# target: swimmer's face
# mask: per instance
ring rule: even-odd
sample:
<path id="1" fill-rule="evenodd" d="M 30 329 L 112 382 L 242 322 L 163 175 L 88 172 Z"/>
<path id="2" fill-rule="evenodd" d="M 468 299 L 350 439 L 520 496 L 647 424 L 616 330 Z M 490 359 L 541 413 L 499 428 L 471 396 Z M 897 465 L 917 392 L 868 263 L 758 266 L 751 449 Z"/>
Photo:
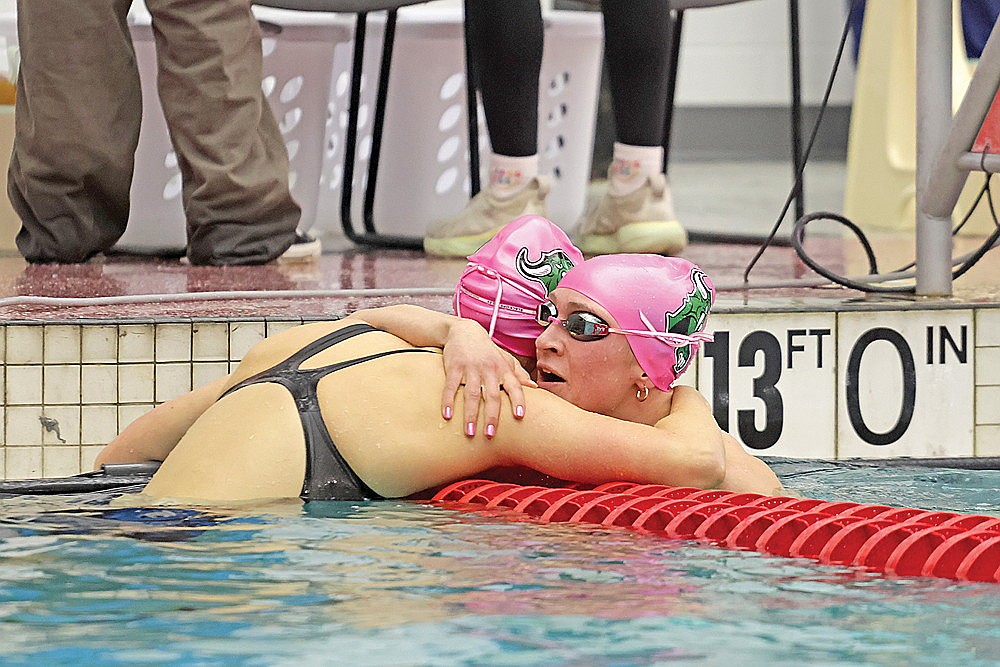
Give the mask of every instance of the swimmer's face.
<path id="1" fill-rule="evenodd" d="M 597 340 L 579 340 L 571 336 L 564 326 L 552 322 L 536 340 L 537 365 L 535 378 L 539 386 L 586 410 L 615 417 L 619 408 L 634 398 L 636 381 L 643 374 L 625 336 L 613 334 Z M 584 313 L 595 315 L 613 328 L 619 326 L 610 313 L 594 301 L 573 290 L 558 288 L 550 294 L 550 301 L 555 305 L 558 317 L 563 320 L 573 313 Z"/>

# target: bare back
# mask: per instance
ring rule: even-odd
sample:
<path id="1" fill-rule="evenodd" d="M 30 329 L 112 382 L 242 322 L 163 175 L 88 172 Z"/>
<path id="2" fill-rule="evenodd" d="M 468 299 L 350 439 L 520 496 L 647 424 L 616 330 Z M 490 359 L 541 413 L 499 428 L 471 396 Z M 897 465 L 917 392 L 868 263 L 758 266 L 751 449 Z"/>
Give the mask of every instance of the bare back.
<path id="1" fill-rule="evenodd" d="M 439 353 L 388 355 L 344 368 L 321 379 L 316 389 L 322 417 L 335 445 L 351 469 L 378 494 L 387 497 L 404 496 L 448 479 L 468 475 L 498 463 L 497 452 L 484 445 L 470 447 L 458 423 L 445 422 L 438 415 L 439 398 L 443 388 L 443 372 Z M 223 498 L 299 497 L 306 470 L 305 438 L 294 400 L 284 386 L 268 382 L 243 387 L 227 394 L 228 389 L 290 357 L 305 346 L 352 323 L 346 320 L 297 327 L 259 343 L 246 357 L 224 388 L 223 396 L 197 420 L 167 458 L 146 490 L 147 495 L 193 498 Z M 382 331 L 370 331 L 317 353 L 300 366 L 304 369 L 316 368 L 391 351 L 414 348 L 400 339 Z"/>

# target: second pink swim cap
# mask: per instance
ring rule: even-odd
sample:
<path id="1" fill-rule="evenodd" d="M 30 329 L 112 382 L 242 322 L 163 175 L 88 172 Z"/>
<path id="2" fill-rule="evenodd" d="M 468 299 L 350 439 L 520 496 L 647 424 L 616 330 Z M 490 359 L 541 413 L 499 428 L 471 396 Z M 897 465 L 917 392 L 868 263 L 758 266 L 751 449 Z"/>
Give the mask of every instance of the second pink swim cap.
<path id="1" fill-rule="evenodd" d="M 638 331 L 644 334 L 627 334 L 626 338 L 639 364 L 657 388 L 667 390 L 690 363 L 703 339 L 711 337 L 702 334 L 715 296 L 714 284 L 697 265 L 684 259 L 647 254 L 615 254 L 595 257 L 577 266 L 566 274 L 559 287 L 573 290 L 598 303 L 612 315 L 620 328 Z M 670 333 L 676 336 L 655 337 L 654 333 Z"/>
<path id="2" fill-rule="evenodd" d="M 570 268 L 583 262 L 583 256 L 559 227 L 542 216 L 528 215 L 516 219 L 506 225 L 478 251 L 469 257 L 469 262 L 456 287 L 453 304 L 456 315 L 475 320 L 483 326 L 498 345 L 515 354 L 535 358 L 535 341 L 544 328 L 537 323 L 537 309 Z"/>

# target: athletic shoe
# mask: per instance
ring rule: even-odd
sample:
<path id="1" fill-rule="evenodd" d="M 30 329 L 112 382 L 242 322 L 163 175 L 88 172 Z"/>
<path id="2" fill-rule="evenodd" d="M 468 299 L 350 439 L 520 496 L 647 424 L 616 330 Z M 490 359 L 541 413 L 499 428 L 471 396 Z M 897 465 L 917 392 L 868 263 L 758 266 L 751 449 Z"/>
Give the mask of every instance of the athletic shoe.
<path id="1" fill-rule="evenodd" d="M 436 221 L 428 228 L 424 241 L 424 250 L 429 254 L 442 257 L 466 257 L 474 253 L 487 242 L 507 223 L 523 215 L 536 215 L 548 217 L 544 200 L 549 190 L 549 178 L 540 176 L 532 179 L 524 190 L 510 199 L 498 199 L 485 189 L 478 193 L 457 216 Z"/>
<path id="2" fill-rule="evenodd" d="M 591 255 L 621 253 L 648 253 L 676 255 L 687 246 L 687 234 L 676 218 L 674 211 L 668 182 L 664 174 L 658 173 L 650 176 L 642 187 L 630 194 L 618 196 L 608 192 L 586 213 L 579 226 L 577 244 L 584 253 Z"/>
<path id="3" fill-rule="evenodd" d="M 281 263 L 292 262 L 301 262 L 314 260 L 320 256 L 322 252 L 321 241 L 305 232 L 296 231 L 296 235 L 292 245 L 276 260 Z"/>

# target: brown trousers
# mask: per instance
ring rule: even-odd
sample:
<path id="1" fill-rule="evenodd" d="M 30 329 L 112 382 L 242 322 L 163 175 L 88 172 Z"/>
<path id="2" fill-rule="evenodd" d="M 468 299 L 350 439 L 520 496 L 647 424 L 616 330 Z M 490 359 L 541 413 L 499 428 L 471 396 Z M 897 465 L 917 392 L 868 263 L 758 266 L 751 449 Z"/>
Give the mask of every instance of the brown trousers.
<path id="1" fill-rule="evenodd" d="M 130 0 L 18 0 L 18 29 L 21 58 L 15 115 L 16 130 L 8 177 L 9 197 L 23 224 L 15 242 L 27 261 L 77 263 L 110 248 L 124 232 L 129 214 L 129 196 L 142 111 L 138 70 L 126 18 Z M 158 93 L 181 170 L 190 262 L 217 265 L 264 263 L 280 255 L 292 242 L 301 211 L 288 192 L 288 158 L 278 127 L 261 89 L 262 55 L 259 28 L 250 11 L 250 0 L 146 0 L 153 22 L 158 68 Z"/>

